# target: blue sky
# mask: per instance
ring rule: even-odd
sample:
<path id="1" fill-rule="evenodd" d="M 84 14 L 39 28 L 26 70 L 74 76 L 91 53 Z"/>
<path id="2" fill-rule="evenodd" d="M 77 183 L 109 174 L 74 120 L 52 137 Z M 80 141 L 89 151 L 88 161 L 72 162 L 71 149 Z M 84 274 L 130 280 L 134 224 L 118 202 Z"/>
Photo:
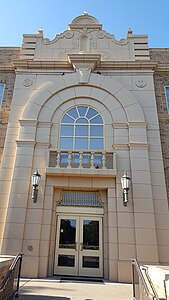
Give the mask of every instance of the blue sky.
<path id="1" fill-rule="evenodd" d="M 0 0 L 0 10 L 1 14 L 0 21 L 0 46 L 21 46 L 22 40 L 22 34 L 37 33 L 38 28 L 42 27 L 46 38 L 53 39 L 55 35 L 67 29 L 67 25 L 76 17 L 80 15 L 85 11 L 99 20 L 99 22 L 103 24 L 103 29 L 110 33 L 114 34 L 117 40 L 125 38 L 128 29 L 130 26 L 135 34 L 149 34 L 149 47 L 156 47 L 160 48 L 169 47 L 169 0 L 95 0 L 31 0 L 27 1 L 23 0 Z"/>

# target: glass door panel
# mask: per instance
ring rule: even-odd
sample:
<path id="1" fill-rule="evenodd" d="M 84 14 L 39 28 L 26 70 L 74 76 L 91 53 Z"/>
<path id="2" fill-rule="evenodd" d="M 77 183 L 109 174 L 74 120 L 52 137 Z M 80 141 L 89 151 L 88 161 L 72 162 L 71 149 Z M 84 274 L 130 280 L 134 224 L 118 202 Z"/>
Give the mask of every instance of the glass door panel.
<path id="1" fill-rule="evenodd" d="M 58 216 L 57 233 L 56 246 L 55 265 L 55 269 L 54 273 L 60 275 L 88 276 L 103 277 L 102 254 L 102 217 L 69 216 Z"/>
<path id="2" fill-rule="evenodd" d="M 103 276 L 102 255 L 102 218 L 100 217 L 80 217 L 80 243 L 79 264 L 79 275 L 82 276 L 92 276 L 101 277 Z"/>
<path id="3" fill-rule="evenodd" d="M 60 226 L 60 233 L 59 244 L 59 248 L 75 249 L 76 245 L 76 220 L 74 219 L 61 219 Z"/>
<path id="4" fill-rule="evenodd" d="M 99 221 L 87 220 L 83 220 L 83 250 L 87 249 L 90 250 L 99 250 Z"/>
<path id="5" fill-rule="evenodd" d="M 56 245 L 55 264 L 55 268 L 54 272 L 55 274 L 66 275 L 72 275 L 77 276 L 78 274 L 78 254 L 77 247 L 78 235 L 79 221 L 78 217 L 71 217 L 69 216 L 65 217 L 58 216 L 57 232 Z"/>

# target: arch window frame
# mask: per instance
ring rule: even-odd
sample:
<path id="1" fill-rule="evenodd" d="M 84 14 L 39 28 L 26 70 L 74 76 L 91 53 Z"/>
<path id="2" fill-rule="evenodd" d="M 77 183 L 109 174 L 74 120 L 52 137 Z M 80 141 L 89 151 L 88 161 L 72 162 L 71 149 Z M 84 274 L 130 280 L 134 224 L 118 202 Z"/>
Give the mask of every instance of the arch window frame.
<path id="1" fill-rule="evenodd" d="M 99 112 L 96 109 L 89 105 L 75 105 L 67 110 L 64 114 L 61 119 L 60 126 L 59 147 L 60 149 L 77 150 L 104 150 L 105 146 L 105 126 L 103 118 Z M 80 119 L 85 121 L 83 122 L 78 122 Z M 96 147 L 92 146 L 96 143 Z M 95 122 L 95 117 L 97 119 Z M 67 134 L 65 133 L 67 129 Z M 67 140 L 67 145 L 65 144 Z M 80 146 L 80 142 L 82 143 Z M 78 133 L 81 132 L 81 134 Z"/>

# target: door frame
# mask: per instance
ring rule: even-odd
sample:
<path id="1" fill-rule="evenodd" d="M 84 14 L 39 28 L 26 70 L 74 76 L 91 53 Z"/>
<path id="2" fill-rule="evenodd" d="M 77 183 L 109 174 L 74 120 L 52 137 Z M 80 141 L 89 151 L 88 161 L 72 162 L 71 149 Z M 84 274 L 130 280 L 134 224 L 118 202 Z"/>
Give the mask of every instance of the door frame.
<path id="1" fill-rule="evenodd" d="M 72 268 L 62 267 L 61 266 L 62 270 L 61 274 L 59 274 L 59 267 L 57 267 L 57 272 L 55 271 L 57 263 L 58 252 L 59 234 L 59 227 L 60 223 L 59 221 L 62 217 L 66 218 L 79 217 L 79 221 L 77 222 L 80 222 L 80 218 L 83 219 L 83 218 L 94 219 L 100 218 L 101 220 L 101 229 L 99 230 L 99 234 L 101 239 L 101 243 L 100 256 L 99 254 L 100 260 L 100 269 L 94 269 L 100 272 L 93 272 L 93 276 L 90 268 L 83 268 L 83 272 L 79 275 L 78 276 L 88 276 L 99 277 L 103 277 L 103 212 L 104 212 L 103 208 L 83 207 L 67 207 L 59 206 L 58 208 L 57 206 L 56 217 L 56 233 L 55 237 L 56 237 L 55 244 L 55 248 L 54 269 L 54 274 L 63 275 L 71 275 L 76 276 L 77 272 L 76 271 L 76 275 L 72 274 Z M 75 265 L 75 268 L 80 274 L 79 269 L 79 263 L 80 259 L 82 259 L 82 253 L 78 253 L 79 257 L 78 258 L 78 265 Z M 73 250 L 69 252 L 73 255 L 77 255 L 77 253 L 76 249 L 71 249 Z M 93 251 L 93 255 L 94 257 L 94 253 Z"/>

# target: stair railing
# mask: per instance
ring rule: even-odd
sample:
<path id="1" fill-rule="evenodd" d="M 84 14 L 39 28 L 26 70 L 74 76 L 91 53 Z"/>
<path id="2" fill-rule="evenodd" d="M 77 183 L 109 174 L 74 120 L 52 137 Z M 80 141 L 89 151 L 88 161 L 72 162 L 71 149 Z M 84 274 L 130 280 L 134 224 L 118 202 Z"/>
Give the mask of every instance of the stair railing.
<path id="1" fill-rule="evenodd" d="M 19 285 L 21 272 L 22 260 L 23 253 L 18 253 L 15 257 L 12 263 L 3 280 L 0 286 L 0 300 L 7 300 L 12 299 L 13 296 L 18 297 Z"/>

